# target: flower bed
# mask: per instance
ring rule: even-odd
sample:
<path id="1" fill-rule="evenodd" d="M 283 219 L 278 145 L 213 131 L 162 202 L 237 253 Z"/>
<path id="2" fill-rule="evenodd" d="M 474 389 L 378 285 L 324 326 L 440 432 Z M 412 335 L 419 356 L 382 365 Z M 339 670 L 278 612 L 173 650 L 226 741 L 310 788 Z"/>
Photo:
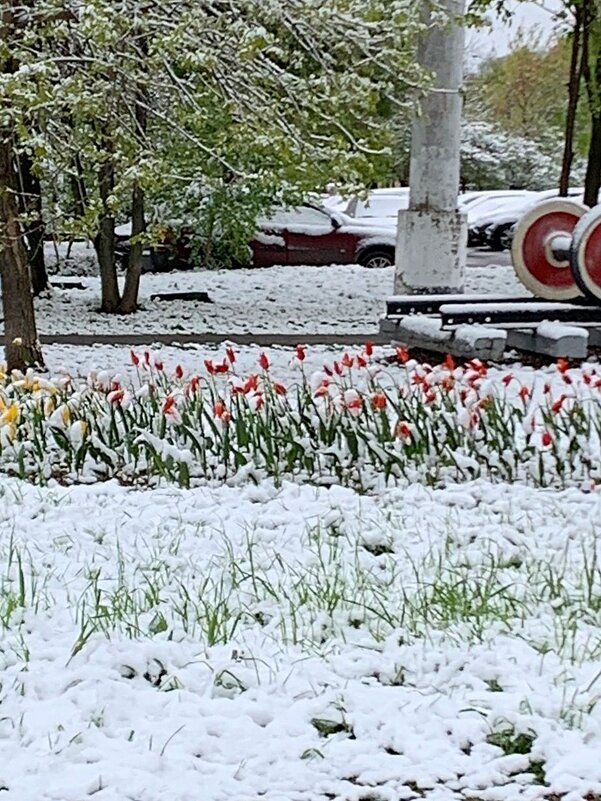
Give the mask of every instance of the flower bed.
<path id="1" fill-rule="evenodd" d="M 388 364 L 375 359 L 369 342 L 359 353 L 347 353 L 310 375 L 304 370 L 306 349 L 300 345 L 293 356 L 299 379 L 285 386 L 271 371 L 268 354 L 260 353 L 256 372 L 246 376 L 237 373 L 235 352 L 228 347 L 222 361 L 206 361 L 198 374 L 188 375 L 180 366 L 168 375 L 158 355 L 131 353 L 138 377 L 130 383 L 107 372 L 91 373 L 84 383 L 65 373 L 51 381 L 29 370 L 26 374 L 0 375 L 0 466 L 4 471 L 43 482 L 53 477 L 69 481 L 84 481 L 115 477 L 126 483 L 153 484 L 162 479 L 185 486 L 204 480 L 233 481 L 291 477 L 323 484 L 337 483 L 367 490 L 384 481 L 418 480 L 434 485 L 446 480 L 467 480 L 478 477 L 525 482 L 546 486 L 596 482 L 601 474 L 601 377 L 593 371 L 569 370 L 567 361 L 559 359 L 552 379 L 523 383 L 510 373 L 492 378 L 485 364 L 475 359 L 459 367 L 450 356 L 435 367 L 414 361 L 403 347 Z"/>

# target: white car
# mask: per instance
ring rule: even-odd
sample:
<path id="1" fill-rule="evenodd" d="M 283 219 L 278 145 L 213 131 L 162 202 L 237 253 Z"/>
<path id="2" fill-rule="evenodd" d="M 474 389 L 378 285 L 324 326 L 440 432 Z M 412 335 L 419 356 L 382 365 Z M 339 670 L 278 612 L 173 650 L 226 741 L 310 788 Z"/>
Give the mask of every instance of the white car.
<path id="1" fill-rule="evenodd" d="M 544 201 L 559 197 L 558 190 L 554 189 L 533 193 L 535 197 L 529 197 L 520 202 L 504 206 L 481 221 L 478 234 L 481 244 L 485 245 L 496 251 L 501 251 L 510 248 L 513 236 L 513 229 L 516 223 L 532 206 Z M 568 197 L 579 202 L 583 202 L 583 188 L 577 187 L 568 189 Z"/>

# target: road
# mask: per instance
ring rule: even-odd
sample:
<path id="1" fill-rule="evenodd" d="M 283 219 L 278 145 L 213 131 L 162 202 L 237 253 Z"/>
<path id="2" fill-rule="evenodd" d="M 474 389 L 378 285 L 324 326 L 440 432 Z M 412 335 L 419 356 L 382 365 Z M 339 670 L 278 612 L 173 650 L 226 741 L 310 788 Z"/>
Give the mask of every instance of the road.
<path id="1" fill-rule="evenodd" d="M 497 252 L 482 248 L 469 248 L 468 253 L 467 267 L 507 266 L 511 264 L 511 255 L 509 251 Z"/>

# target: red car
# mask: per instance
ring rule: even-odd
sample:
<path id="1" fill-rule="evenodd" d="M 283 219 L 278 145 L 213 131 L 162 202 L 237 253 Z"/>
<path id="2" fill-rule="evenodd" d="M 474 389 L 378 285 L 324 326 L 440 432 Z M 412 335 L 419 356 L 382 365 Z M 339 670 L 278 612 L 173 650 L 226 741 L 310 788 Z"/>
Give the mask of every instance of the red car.
<path id="1" fill-rule="evenodd" d="M 395 263 L 396 219 L 378 219 L 368 218 L 363 221 L 356 220 L 339 211 L 306 204 L 293 209 L 278 209 L 270 217 L 258 220 L 256 237 L 249 243 L 251 254 L 251 266 L 264 267 L 279 265 L 310 265 L 351 264 L 358 263 L 370 268 L 388 267 Z M 186 267 L 186 246 L 181 240 L 170 247 L 153 248 L 145 252 L 144 271 L 156 271 Z M 116 231 L 118 241 L 117 250 L 119 259 L 126 264 L 129 247 L 129 225 L 122 225 Z"/>
<path id="2" fill-rule="evenodd" d="M 371 268 L 392 266 L 395 260 L 396 220 L 379 220 L 367 219 L 361 223 L 343 213 L 307 204 L 290 210 L 278 210 L 269 217 L 258 221 L 259 231 L 250 245 L 252 252 L 252 264 L 258 266 L 269 266 L 285 264 L 296 265 L 321 265 L 358 263 Z"/>

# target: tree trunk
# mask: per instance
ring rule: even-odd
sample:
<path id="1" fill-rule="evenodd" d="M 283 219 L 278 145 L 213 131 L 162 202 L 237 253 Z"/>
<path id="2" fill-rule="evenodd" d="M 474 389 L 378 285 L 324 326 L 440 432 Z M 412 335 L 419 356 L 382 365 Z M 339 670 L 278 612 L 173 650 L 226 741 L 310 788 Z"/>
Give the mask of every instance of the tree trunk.
<path id="1" fill-rule="evenodd" d="M 591 137 L 589 147 L 585 182 L 584 203 L 592 208 L 597 204 L 599 191 L 601 184 L 601 43 L 599 39 L 600 34 L 591 30 L 587 40 L 587 45 L 582 57 L 586 56 L 586 61 L 583 72 L 587 88 L 589 106 L 591 118 Z M 591 70 L 589 63 L 589 49 L 592 41 L 595 53 L 594 68 Z"/>
<path id="2" fill-rule="evenodd" d="M 132 198 L 132 227 L 131 234 L 133 242 L 129 254 L 128 265 L 124 290 L 120 308 L 121 313 L 134 313 L 137 308 L 143 257 L 143 244 L 139 239 L 145 230 L 145 191 L 137 180 L 133 187 Z M 141 146 L 145 145 L 147 126 L 147 88 L 139 83 L 136 89 L 135 120 L 136 124 L 136 134 L 140 138 Z M 145 37 L 141 40 L 140 49 L 143 56 L 148 54 L 147 41 Z"/>
<path id="3" fill-rule="evenodd" d="M 138 238 L 145 231 L 144 197 L 144 191 L 137 182 L 132 192 L 132 228 L 131 232 L 133 243 L 130 248 L 125 285 L 120 307 L 120 311 L 125 314 L 136 312 L 142 267 L 143 251 L 143 244 Z"/>
<path id="4" fill-rule="evenodd" d="M 101 311 L 111 313 L 118 312 L 120 304 L 120 298 L 115 260 L 115 220 L 107 202 L 114 188 L 114 169 L 110 155 L 100 169 L 98 178 L 100 195 L 103 206 L 103 212 L 99 221 L 98 233 L 95 239 L 95 246 L 98 260 L 101 283 Z"/>
<path id="5" fill-rule="evenodd" d="M 28 153 L 21 153 L 19 157 L 20 196 L 22 210 L 28 218 L 23 227 L 27 245 L 27 249 L 33 292 L 35 297 L 48 288 L 48 278 L 45 265 L 44 248 L 45 227 L 42 214 L 42 208 L 41 185 L 38 177 L 33 171 L 33 166 Z"/>
<path id="6" fill-rule="evenodd" d="M 574 155 L 573 147 L 575 124 L 580 91 L 583 63 L 581 56 L 581 41 L 583 13 L 581 7 L 577 6 L 575 12 L 575 18 L 572 43 L 568 87 L 568 104 L 566 114 L 564 145 L 561 174 L 559 184 L 559 195 L 565 197 L 568 193 L 571 169 Z"/>
<path id="7" fill-rule="evenodd" d="M 73 197 L 73 213 L 76 218 L 83 218 L 87 210 L 88 202 L 83 170 L 80 155 L 76 154 L 74 158 L 74 166 L 75 172 L 70 175 L 70 180 Z"/>
<path id="8" fill-rule="evenodd" d="M 27 255 L 18 218 L 19 213 L 17 196 L 12 144 L 9 132 L 5 130 L 0 133 L 0 278 L 2 290 L 5 336 L 5 351 L 8 370 L 25 369 L 30 366 L 43 366 L 43 359 L 37 335 Z"/>
<path id="9" fill-rule="evenodd" d="M 591 129 L 591 138 L 589 148 L 585 184 L 584 202 L 587 206 L 592 207 L 596 205 L 598 201 L 598 197 L 601 186 L 601 112 L 597 112 L 592 118 Z"/>

